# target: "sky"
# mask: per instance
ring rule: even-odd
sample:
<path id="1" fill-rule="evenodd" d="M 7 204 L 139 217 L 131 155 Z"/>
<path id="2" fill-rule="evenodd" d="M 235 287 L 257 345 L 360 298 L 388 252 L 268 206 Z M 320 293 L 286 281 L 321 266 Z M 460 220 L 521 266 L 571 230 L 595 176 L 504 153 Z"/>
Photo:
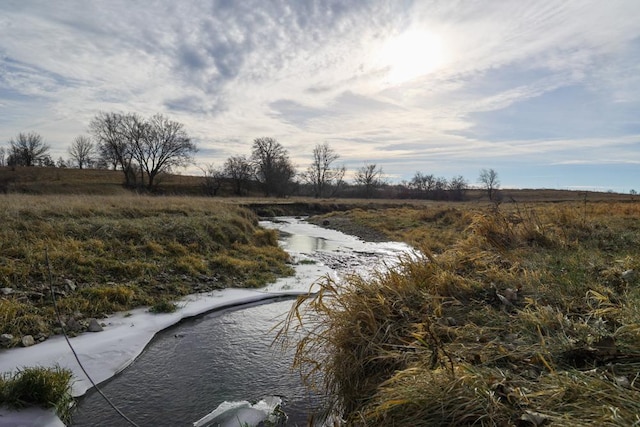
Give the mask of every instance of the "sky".
<path id="1" fill-rule="evenodd" d="M 583 189 L 622 192 L 640 189 L 640 0 L 543 0 L 529 1 L 491 0 L 239 0 L 55 0 L 0 0 L 0 147 L 22 132 L 38 132 L 51 147 L 52 158 L 68 157 L 67 149 L 75 137 L 88 134 L 88 123 L 100 112 L 137 113 L 147 117 L 159 113 L 180 122 L 199 147 L 194 164 L 180 173 L 197 174 L 209 164 L 220 167 L 229 156 L 249 155 L 254 138 L 273 137 L 281 143 L 301 172 L 308 167 L 314 146 L 327 142 L 341 158 L 335 163 L 353 171 L 369 163 L 380 166 L 389 182 L 409 181 L 418 172 L 449 179 L 460 174 L 476 186 L 481 169 L 495 169 L 503 188 Z"/>

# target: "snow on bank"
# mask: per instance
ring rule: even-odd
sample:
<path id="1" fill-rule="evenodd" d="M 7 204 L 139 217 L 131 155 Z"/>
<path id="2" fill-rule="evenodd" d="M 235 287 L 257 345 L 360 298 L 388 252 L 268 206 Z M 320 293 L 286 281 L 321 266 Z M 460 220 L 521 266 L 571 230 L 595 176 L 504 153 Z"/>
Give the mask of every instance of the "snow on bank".
<path id="1" fill-rule="evenodd" d="M 156 333 L 188 317 L 196 316 L 216 309 L 249 303 L 285 295 L 298 295 L 313 291 L 313 283 L 321 277 L 328 275 L 336 277 L 346 273 L 364 273 L 374 267 L 382 265 L 382 261 L 393 263 L 401 254 L 410 251 L 410 247 L 394 242 L 369 243 L 333 230 L 327 230 L 294 218 L 282 218 L 275 222 L 264 221 L 260 224 L 266 228 L 274 228 L 291 236 L 281 242 L 284 249 L 288 251 L 294 260 L 313 260 L 315 264 L 301 263 L 296 265 L 294 277 L 283 278 L 259 290 L 243 289 L 227 289 L 188 296 L 179 302 L 179 308 L 175 313 L 152 314 L 145 308 L 140 308 L 123 313 L 118 313 L 103 319 L 104 331 L 97 333 L 84 333 L 70 340 L 85 368 L 95 382 L 100 383 L 126 368 L 144 349 Z M 81 396 L 92 386 L 80 368 L 62 336 L 55 336 L 33 347 L 11 349 L 0 352 L 0 372 L 12 372 L 23 367 L 35 366 L 52 367 L 57 365 L 71 370 L 74 374 L 72 395 Z M 50 411 L 34 408 L 22 411 L 11 411 L 0 408 L 0 426 L 49 427 L 64 426 Z M 363 264 L 353 256 L 354 252 L 365 255 L 370 262 Z"/>

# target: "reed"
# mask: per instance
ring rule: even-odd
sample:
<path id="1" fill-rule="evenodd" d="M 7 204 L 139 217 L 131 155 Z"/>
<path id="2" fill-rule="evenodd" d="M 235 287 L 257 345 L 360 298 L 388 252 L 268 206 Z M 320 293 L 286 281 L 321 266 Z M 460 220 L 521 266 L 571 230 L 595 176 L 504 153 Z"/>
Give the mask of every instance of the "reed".
<path id="1" fill-rule="evenodd" d="M 402 258 L 396 267 L 365 278 L 351 275 L 340 282 L 325 277 L 319 293 L 298 299 L 280 336 L 284 343 L 289 332 L 303 333 L 303 339 L 288 344 L 297 346 L 296 364 L 310 385 L 323 388 L 332 399 L 326 413 L 340 414 L 348 425 L 385 426 L 512 425 L 541 426 L 632 425 L 639 423 L 640 403 L 640 295 L 636 273 L 640 268 L 636 249 L 640 243 L 638 206 L 625 203 L 585 204 L 544 204 L 477 207 L 458 213 L 445 209 L 433 214 L 405 208 L 376 213 L 372 227 L 394 231 L 415 244 L 416 230 L 432 230 L 434 216 L 453 218 L 449 225 L 458 238 L 432 251 L 430 238 L 417 247 L 422 255 Z M 346 214 L 366 223 L 367 215 L 355 212 Z"/>

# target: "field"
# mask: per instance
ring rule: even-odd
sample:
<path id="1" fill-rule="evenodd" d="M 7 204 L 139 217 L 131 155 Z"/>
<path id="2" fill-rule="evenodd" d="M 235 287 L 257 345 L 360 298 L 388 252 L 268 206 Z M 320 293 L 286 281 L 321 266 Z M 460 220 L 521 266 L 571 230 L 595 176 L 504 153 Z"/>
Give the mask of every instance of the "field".
<path id="1" fill-rule="evenodd" d="M 503 190 L 503 203 L 490 203 L 479 189 L 468 192 L 468 202 L 456 203 L 391 199 L 385 200 L 201 197 L 201 177 L 166 176 L 162 195 L 137 195 L 122 188 L 120 172 L 29 168 L 0 168 L 0 182 L 8 194 L 0 194 L 0 331 L 3 347 L 21 346 L 23 336 L 30 335 L 38 342 L 62 331 L 50 298 L 53 291 L 59 304 L 63 322 L 72 334 L 86 330 L 90 319 L 144 305 L 156 311 L 171 310 L 179 296 L 230 286 L 256 287 L 293 272 L 286 253 L 277 247 L 277 234 L 258 227 L 258 215 L 314 215 L 310 221 L 372 240 L 402 240 L 420 250 L 419 255 L 403 259 L 398 267 L 367 280 L 353 275 L 340 285 L 326 278 L 318 295 L 308 296 L 310 311 L 302 311 L 302 300 L 293 309 L 282 339 L 294 328 L 308 328 L 305 339 L 291 343 L 298 349 L 296 362 L 310 382 L 324 389 L 333 402 L 328 411 L 339 412 L 350 425 L 385 426 L 393 425 L 616 426 L 640 425 L 640 289 L 638 248 L 640 244 L 640 202 L 630 195 L 544 190 Z M 29 371 L 25 379 L 0 377 L 0 396 L 5 403 L 23 399 L 10 391 L 23 381 L 42 378 L 42 371 Z"/>
<path id="2" fill-rule="evenodd" d="M 532 426 L 638 425 L 640 421 L 640 291 L 637 273 L 640 268 L 640 203 L 578 202 L 487 205 L 471 204 L 447 204 L 367 210 L 359 209 L 316 217 L 315 222 L 340 225 L 354 222 L 395 239 L 403 240 L 421 249 L 421 256 L 404 259 L 399 267 L 368 280 L 352 276 L 343 287 L 327 279 L 320 294 L 310 297 L 310 312 L 301 304 L 292 311 L 290 321 L 282 336 L 302 325 L 310 328 L 305 339 L 297 344 L 297 363 L 310 381 L 333 397 L 332 410 L 342 413 L 349 425 L 385 426 L 394 425 L 433 426 L 465 425 Z"/>

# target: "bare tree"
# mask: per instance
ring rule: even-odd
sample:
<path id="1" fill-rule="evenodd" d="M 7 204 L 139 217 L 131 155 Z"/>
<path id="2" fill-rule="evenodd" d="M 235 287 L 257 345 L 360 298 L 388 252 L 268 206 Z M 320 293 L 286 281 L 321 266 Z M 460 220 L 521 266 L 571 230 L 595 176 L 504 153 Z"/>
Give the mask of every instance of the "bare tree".
<path id="1" fill-rule="evenodd" d="M 126 173 L 130 175 L 131 184 L 140 187 L 145 187 L 145 171 L 143 167 L 143 163 L 147 157 L 147 153 L 145 139 L 150 133 L 150 124 L 142 117 L 134 113 L 130 113 L 123 116 L 121 123 L 121 132 L 125 140 L 131 157 L 131 161 Z M 147 187 L 151 188 L 152 184 Z"/>
<path id="2" fill-rule="evenodd" d="M 295 175 L 295 169 L 288 156 L 287 150 L 275 139 L 268 137 L 254 139 L 253 145 L 251 159 L 255 169 L 256 178 L 262 183 L 265 195 L 267 197 L 274 194 L 278 196 L 283 196 L 288 194 L 290 185 L 292 180 Z"/>
<path id="3" fill-rule="evenodd" d="M 487 192 L 489 199 L 493 201 L 500 186 L 500 182 L 496 171 L 492 169 L 482 169 L 479 176 L 478 181 Z"/>
<path id="4" fill-rule="evenodd" d="M 154 181 L 160 172 L 169 172 L 172 168 L 185 165 L 192 161 L 197 148 L 188 136 L 184 129 L 184 125 L 178 122 L 170 120 L 163 115 L 157 114 L 152 117 L 145 123 L 135 123 L 130 132 L 130 136 L 134 147 L 134 156 L 147 177 L 147 187 L 151 190 L 154 186 Z"/>
<path id="5" fill-rule="evenodd" d="M 49 145 L 45 144 L 41 136 L 37 133 L 33 132 L 27 133 L 20 133 L 16 138 L 9 141 L 9 153 L 7 161 L 8 165 L 13 166 L 34 166 L 38 164 L 48 164 L 47 160 L 49 148 L 50 149 Z"/>
<path id="6" fill-rule="evenodd" d="M 133 151 L 126 136 L 125 129 L 125 115 L 120 113 L 107 113 L 101 112 L 94 117 L 89 125 L 89 130 L 97 143 L 97 146 L 102 162 L 111 165 L 114 170 L 119 168 L 123 171 L 125 178 L 125 186 L 130 187 L 134 186 L 136 177 L 133 166 Z"/>
<path id="7" fill-rule="evenodd" d="M 222 185 L 224 181 L 224 171 L 214 166 L 214 164 L 209 164 L 204 167 L 199 168 L 204 172 L 203 190 L 206 195 L 216 196 Z"/>
<path id="8" fill-rule="evenodd" d="M 45 167 L 56 167 L 55 163 L 49 154 L 46 154 L 38 159 L 36 162 L 37 167 L 38 166 Z"/>
<path id="9" fill-rule="evenodd" d="M 0 167 L 2 167 L 6 166 L 5 158 L 6 154 L 6 151 L 4 147 L 0 147 Z"/>
<path id="10" fill-rule="evenodd" d="M 249 160 L 244 156 L 232 156 L 226 160 L 223 170 L 223 175 L 233 182 L 235 195 L 242 195 L 243 192 L 253 175 L 253 168 Z"/>
<path id="11" fill-rule="evenodd" d="M 417 191 L 419 193 L 425 198 L 429 198 L 431 194 L 435 187 L 436 179 L 433 174 L 425 175 L 420 172 L 416 172 L 410 183 L 410 187 Z"/>
<path id="12" fill-rule="evenodd" d="M 313 151 L 313 159 L 312 163 L 308 168 L 306 172 L 302 175 L 303 179 L 313 187 L 314 197 L 318 198 L 324 196 L 331 187 L 335 190 L 333 194 L 337 191 L 342 183 L 346 170 L 344 166 L 332 168 L 332 164 L 340 157 L 326 142 L 322 144 L 317 144 Z"/>
<path id="13" fill-rule="evenodd" d="M 72 160 L 77 164 L 79 169 L 82 169 L 92 163 L 95 152 L 95 146 L 89 137 L 81 135 L 75 138 L 68 150 Z"/>
<path id="14" fill-rule="evenodd" d="M 60 155 L 58 159 L 56 162 L 56 167 L 61 168 L 67 168 L 70 162 L 66 160 L 61 156 Z"/>
<path id="15" fill-rule="evenodd" d="M 379 167 L 375 164 L 365 164 L 364 166 L 357 170 L 354 179 L 356 184 L 363 187 L 365 198 L 370 198 L 373 194 L 374 190 L 380 187 L 384 184 L 384 180 L 382 179 L 383 171 L 381 167 Z"/>
<path id="16" fill-rule="evenodd" d="M 448 189 L 450 193 L 450 200 L 460 201 L 464 200 L 465 194 L 468 187 L 468 184 L 464 177 L 460 175 L 454 177 L 449 181 L 448 185 Z"/>
<path id="17" fill-rule="evenodd" d="M 435 200 L 443 200 L 447 199 L 447 189 L 449 188 L 449 184 L 446 178 L 442 177 L 436 177 L 434 181 L 433 189 L 431 197 Z"/>
<path id="18" fill-rule="evenodd" d="M 162 115 L 158 114 L 146 120 L 136 114 L 100 113 L 90 122 L 90 131 L 97 142 L 102 161 L 121 168 L 125 176 L 125 185 L 132 187 L 136 185 L 138 173 L 140 178 L 140 185 L 145 186 L 150 189 L 154 188 L 157 182 L 157 178 L 160 173 L 169 171 L 174 167 L 184 165 L 191 161 L 197 148 L 188 136 L 181 123 L 170 120 Z"/>

